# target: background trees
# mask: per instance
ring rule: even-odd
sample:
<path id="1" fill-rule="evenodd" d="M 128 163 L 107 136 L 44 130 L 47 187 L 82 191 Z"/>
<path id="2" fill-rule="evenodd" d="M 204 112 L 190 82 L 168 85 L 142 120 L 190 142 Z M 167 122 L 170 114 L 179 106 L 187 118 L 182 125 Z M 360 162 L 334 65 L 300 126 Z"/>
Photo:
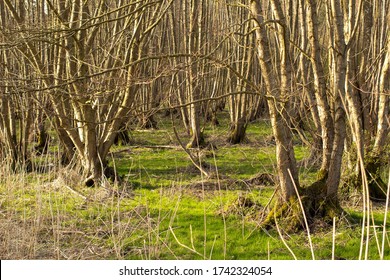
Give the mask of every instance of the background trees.
<path id="1" fill-rule="evenodd" d="M 2 31 L 8 42 L 17 45 L 11 50 L 24 58 L 23 65 L 32 69 L 37 81 L 36 87 L 30 84 L 31 90 L 36 90 L 48 95 L 59 129 L 64 131 L 60 136 L 69 150 L 74 149 L 83 169 L 87 185 L 92 185 L 105 174 L 107 154 L 119 130 L 127 120 L 138 89 L 138 84 L 143 77 L 142 62 L 148 60 L 144 58 L 145 47 L 149 36 L 165 14 L 172 1 L 142 1 L 127 3 L 120 1 L 46 1 L 28 5 L 32 14 L 26 15 L 26 1 L 17 2 L 5 1 L 8 13 L 3 12 L 4 21 L 7 16 L 11 24 Z M 16 26 L 17 38 L 7 37 L 5 32 L 12 32 L 11 26 Z M 44 19 L 37 22 L 35 16 Z"/>

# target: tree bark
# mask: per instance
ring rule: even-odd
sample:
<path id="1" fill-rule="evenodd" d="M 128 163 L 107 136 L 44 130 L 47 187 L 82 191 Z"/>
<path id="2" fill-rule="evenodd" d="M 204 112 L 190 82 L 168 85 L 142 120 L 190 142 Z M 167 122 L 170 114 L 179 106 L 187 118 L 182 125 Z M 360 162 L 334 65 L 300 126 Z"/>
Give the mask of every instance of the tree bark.
<path id="1" fill-rule="evenodd" d="M 321 127 L 322 151 L 322 162 L 320 170 L 320 177 L 326 177 L 329 171 L 332 151 L 334 136 L 334 132 L 333 121 L 329 104 L 326 92 L 325 72 L 322 63 L 321 50 L 318 38 L 319 31 L 318 26 L 318 20 L 316 4 L 314 0 L 306 0 L 308 11 L 307 16 L 308 34 L 311 46 L 311 58 L 314 77 L 314 87 Z"/>
<path id="2" fill-rule="evenodd" d="M 272 59 L 268 35 L 265 27 L 262 8 L 259 1 L 252 1 L 250 6 L 256 33 L 258 57 L 263 77 L 266 87 L 268 95 L 272 96 L 268 100 L 271 121 L 276 143 L 276 151 L 277 169 L 279 177 L 279 182 L 283 201 L 287 202 L 291 197 L 295 196 L 295 187 L 299 187 L 298 173 L 292 140 L 292 133 L 289 127 L 288 121 L 289 119 L 288 110 L 290 94 L 289 90 L 291 75 L 290 62 L 288 58 L 288 39 L 284 23 L 284 18 L 281 13 L 280 4 L 276 1 L 272 1 L 273 10 L 277 19 L 283 25 L 278 27 L 278 36 L 280 47 L 280 84 L 275 83 L 278 79 L 274 79 L 275 71 L 272 67 Z"/>
<path id="3" fill-rule="evenodd" d="M 345 85 L 346 87 L 346 54 L 347 48 L 344 37 L 344 19 L 342 13 L 340 1 L 332 0 L 331 5 L 332 16 L 330 16 L 330 20 L 334 28 L 334 34 L 335 38 L 332 44 L 333 51 L 332 60 L 332 74 L 334 78 L 333 87 L 332 86 L 334 97 L 334 123 L 335 136 L 333 142 L 333 147 L 330 164 L 329 175 L 326 182 L 327 184 L 327 197 L 332 201 L 338 202 L 338 193 L 341 174 L 342 159 L 344 148 L 344 142 L 346 135 L 346 128 L 344 103 L 346 92 Z"/>

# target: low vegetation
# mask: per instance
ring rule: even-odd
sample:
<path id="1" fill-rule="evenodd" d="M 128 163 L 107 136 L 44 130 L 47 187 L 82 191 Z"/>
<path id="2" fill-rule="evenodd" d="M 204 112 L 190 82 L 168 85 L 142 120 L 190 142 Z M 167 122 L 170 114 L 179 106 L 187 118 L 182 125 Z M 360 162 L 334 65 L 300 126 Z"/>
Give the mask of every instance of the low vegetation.
<path id="1" fill-rule="evenodd" d="M 316 259 L 390 259 L 389 225 L 385 220 L 385 206 L 383 202 L 373 203 L 370 213 L 363 213 L 363 203 L 360 192 L 350 194 L 342 203 L 345 214 L 335 221 L 335 233 L 329 224 L 318 222 L 309 229 L 313 248 L 309 245 L 307 231 L 288 232 L 281 222 L 277 227 L 264 227 L 262 223 L 274 205 L 277 188 L 272 180 L 275 161 L 273 143 L 269 139 L 270 123 L 266 120 L 255 121 L 248 126 L 246 143 L 238 145 L 227 144 L 225 137 L 229 127 L 223 122 L 217 128 L 207 127 L 205 136 L 212 148 L 192 152 L 199 152 L 210 173 L 215 174 L 210 178 L 206 178 L 193 166 L 188 156 L 179 145 L 168 123 L 162 118 L 159 122 L 159 129 L 149 130 L 135 130 L 131 132 L 131 145 L 113 147 L 109 165 L 116 169 L 121 177 L 120 185 L 108 180 L 104 187 L 86 188 L 77 172 L 59 167 L 56 160 L 55 141 L 47 154 L 36 156 L 34 166 L 46 166 L 46 170 L 14 174 L 8 173 L 4 165 L 0 183 L 0 255 L 2 259 L 295 259 L 311 259 L 313 251 Z M 303 166 L 300 171 L 301 181 L 309 183 L 315 176 L 315 170 Z M 308 152 L 303 145 L 296 145 L 297 158 L 301 160 L 307 156 Z M 370 215 L 371 223 L 362 230 L 363 215 Z M 384 247 L 382 252 L 383 230 L 385 228 Z M 185 133 L 179 129 L 179 136 L 185 137 Z"/>

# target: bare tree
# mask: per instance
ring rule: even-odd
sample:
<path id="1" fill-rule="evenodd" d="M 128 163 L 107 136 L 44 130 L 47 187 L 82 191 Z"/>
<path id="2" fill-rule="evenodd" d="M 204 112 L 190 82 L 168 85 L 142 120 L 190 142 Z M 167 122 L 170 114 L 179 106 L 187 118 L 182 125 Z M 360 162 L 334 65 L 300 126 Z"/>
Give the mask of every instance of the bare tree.
<path id="1" fill-rule="evenodd" d="M 49 68 L 45 57 L 37 49 L 35 41 L 26 36 L 22 37 L 23 42 L 17 48 L 27 59 L 34 71 L 42 80 L 44 89 L 50 92 L 51 101 L 60 129 L 67 133 L 63 135 L 68 138 L 76 150 L 86 178 L 86 185 L 92 185 L 108 173 L 106 157 L 120 128 L 126 120 L 134 100 L 140 63 L 149 59 L 143 56 L 142 44 L 161 20 L 172 1 L 142 1 L 127 3 L 120 1 L 98 1 L 92 2 L 59 0 L 55 1 L 47 0 L 43 10 L 48 12 L 52 21 L 45 21 L 41 27 L 41 42 L 46 42 L 53 54 Z M 10 0 L 6 0 L 5 4 L 19 29 L 24 28 L 21 11 Z M 151 16 L 143 16 L 149 12 Z"/>

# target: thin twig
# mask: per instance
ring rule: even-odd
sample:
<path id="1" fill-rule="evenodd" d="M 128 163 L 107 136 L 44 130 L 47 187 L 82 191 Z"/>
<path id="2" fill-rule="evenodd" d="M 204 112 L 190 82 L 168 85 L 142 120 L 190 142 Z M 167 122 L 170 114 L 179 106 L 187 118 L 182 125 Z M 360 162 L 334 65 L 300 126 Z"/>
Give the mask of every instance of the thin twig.
<path id="1" fill-rule="evenodd" d="M 387 234 L 386 230 L 387 220 L 388 209 L 389 205 L 390 193 L 390 171 L 389 174 L 389 178 L 388 182 L 387 191 L 386 201 L 384 217 L 383 228 L 382 244 L 381 249 L 380 259 L 383 260 L 384 256 L 385 242 L 385 238 Z"/>
<path id="2" fill-rule="evenodd" d="M 282 234 L 278 225 L 276 214 L 274 211 L 274 216 L 276 228 L 281 239 L 283 243 L 288 250 L 292 255 L 295 260 L 297 260 L 296 256 L 292 250 L 288 245 L 285 240 Z"/>
<path id="3" fill-rule="evenodd" d="M 195 250 L 195 248 L 192 248 L 180 242 L 176 236 L 171 226 L 170 225 L 169 229 L 174 238 L 179 245 L 198 255 L 202 257 L 203 258 L 204 256 L 202 254 Z"/>
<path id="4" fill-rule="evenodd" d="M 332 239 L 332 260 L 335 260 L 335 244 L 336 228 L 336 219 L 337 218 L 333 217 L 333 224 Z"/>
<path id="5" fill-rule="evenodd" d="M 293 183 L 294 188 L 297 195 L 298 200 L 303 214 L 305 224 L 307 231 L 308 238 L 310 246 L 312 257 L 313 260 L 315 260 L 315 256 L 312 242 L 311 238 L 310 229 L 308 224 L 307 219 L 305 212 L 305 210 L 302 203 L 297 187 L 293 178 L 290 170 L 288 168 L 288 172 L 291 179 Z"/>

